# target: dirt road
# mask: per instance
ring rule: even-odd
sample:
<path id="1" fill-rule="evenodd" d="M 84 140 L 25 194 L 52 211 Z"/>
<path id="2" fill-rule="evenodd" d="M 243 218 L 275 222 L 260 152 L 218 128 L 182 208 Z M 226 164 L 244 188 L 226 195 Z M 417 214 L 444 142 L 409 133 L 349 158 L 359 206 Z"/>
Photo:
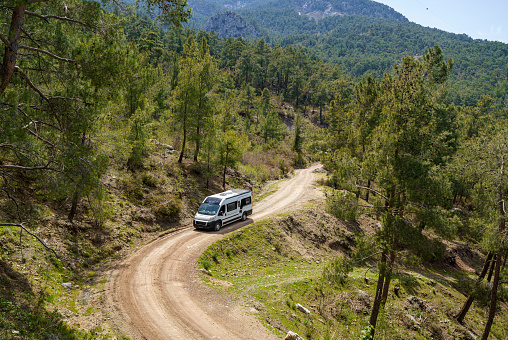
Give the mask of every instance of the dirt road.
<path id="1" fill-rule="evenodd" d="M 246 308 L 242 302 L 228 296 L 223 296 L 201 282 L 197 268 L 197 262 L 200 255 L 209 245 L 222 238 L 224 234 L 271 215 L 298 208 L 319 194 L 314 185 L 314 170 L 320 166 L 316 165 L 310 168 L 296 171 L 294 177 L 281 183 L 277 191 L 254 206 L 254 213 L 246 222 L 237 222 L 225 227 L 219 232 L 201 232 L 189 227 L 167 235 L 149 243 L 136 251 L 112 271 L 107 283 L 107 301 L 114 323 L 127 335 L 132 339 L 276 339 L 275 335 L 262 326 L 255 316 L 255 310 Z"/>

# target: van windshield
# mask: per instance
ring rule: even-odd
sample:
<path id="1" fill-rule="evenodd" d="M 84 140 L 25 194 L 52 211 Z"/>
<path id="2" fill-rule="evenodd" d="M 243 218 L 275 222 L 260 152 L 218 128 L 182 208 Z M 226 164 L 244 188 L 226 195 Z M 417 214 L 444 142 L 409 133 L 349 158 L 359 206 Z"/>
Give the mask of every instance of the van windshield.
<path id="1" fill-rule="evenodd" d="M 205 200 L 200 206 L 198 210 L 199 215 L 200 214 L 209 215 L 215 215 L 217 212 L 220 206 L 221 199 L 209 197 L 205 199 Z"/>

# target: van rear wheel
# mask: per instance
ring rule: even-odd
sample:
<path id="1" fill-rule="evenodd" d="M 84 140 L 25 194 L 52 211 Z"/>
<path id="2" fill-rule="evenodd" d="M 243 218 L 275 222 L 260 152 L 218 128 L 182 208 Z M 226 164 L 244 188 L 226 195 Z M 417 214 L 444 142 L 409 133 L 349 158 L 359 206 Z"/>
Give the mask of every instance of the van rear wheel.
<path id="1" fill-rule="evenodd" d="M 215 230 L 216 231 L 219 231 L 221 229 L 222 223 L 221 221 L 217 221 L 215 225 L 214 231 Z"/>
<path id="2" fill-rule="evenodd" d="M 243 222 L 244 221 L 247 219 L 247 213 L 245 212 L 244 211 L 241 218 Z"/>

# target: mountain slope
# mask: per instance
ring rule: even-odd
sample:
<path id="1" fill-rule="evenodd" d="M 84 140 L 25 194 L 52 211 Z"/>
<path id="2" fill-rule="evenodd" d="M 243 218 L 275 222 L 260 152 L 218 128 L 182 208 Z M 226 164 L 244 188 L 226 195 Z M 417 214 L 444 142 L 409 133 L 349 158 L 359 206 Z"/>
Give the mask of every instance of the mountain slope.
<path id="1" fill-rule="evenodd" d="M 257 36 L 259 35 L 259 32 L 251 25 L 246 22 L 244 18 L 234 12 L 230 11 L 220 12 L 211 17 L 207 22 L 203 29 L 209 32 L 213 30 L 218 34 L 220 38 L 234 37 Z"/>
<path id="2" fill-rule="evenodd" d="M 335 0 L 284 0 L 280 1 L 266 0 L 246 0 L 242 1 L 222 0 L 189 0 L 188 2 L 193 11 L 193 18 L 189 24 L 191 26 L 199 29 L 203 27 L 206 21 L 215 14 L 222 11 L 234 11 L 257 10 L 262 9 L 268 11 L 278 11 L 283 10 L 307 18 L 318 20 L 331 16 L 345 15 L 349 15 L 384 18 L 393 20 L 408 21 L 405 17 L 388 6 L 369 0 L 349 0 L 345 1 Z"/>

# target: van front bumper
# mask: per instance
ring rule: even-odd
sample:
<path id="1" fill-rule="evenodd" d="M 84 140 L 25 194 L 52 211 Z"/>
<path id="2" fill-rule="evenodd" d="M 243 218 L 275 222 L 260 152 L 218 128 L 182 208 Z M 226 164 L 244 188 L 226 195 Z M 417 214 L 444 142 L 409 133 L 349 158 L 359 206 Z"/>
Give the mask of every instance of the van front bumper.
<path id="1" fill-rule="evenodd" d="M 216 221 L 212 221 L 210 222 L 193 219 L 193 225 L 195 228 L 206 229 L 212 229 L 215 227 Z"/>

